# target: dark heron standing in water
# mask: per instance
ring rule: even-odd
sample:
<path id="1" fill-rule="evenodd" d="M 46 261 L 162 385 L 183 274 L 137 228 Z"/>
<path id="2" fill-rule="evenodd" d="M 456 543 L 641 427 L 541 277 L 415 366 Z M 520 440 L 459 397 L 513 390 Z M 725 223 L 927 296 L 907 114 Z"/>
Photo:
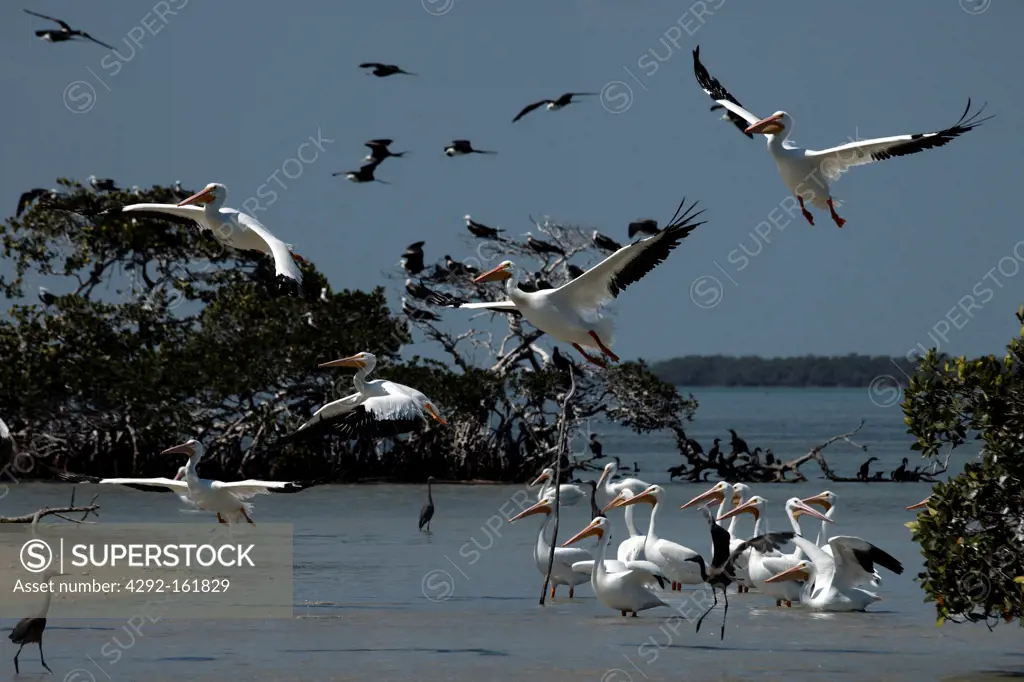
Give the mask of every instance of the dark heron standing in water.
<path id="1" fill-rule="evenodd" d="M 429 525 L 435 510 L 432 498 L 431 484 L 436 479 L 432 476 L 428 476 L 427 482 L 428 488 L 428 499 L 421 509 L 419 520 L 419 530 L 423 532 L 425 526 L 427 534 L 431 532 Z"/>
<path id="2" fill-rule="evenodd" d="M 10 641 L 21 646 L 14 657 L 16 674 L 20 674 L 18 658 L 25 644 L 36 643 L 39 649 L 41 664 L 49 673 L 54 674 L 45 662 L 42 647 L 42 640 L 47 621 L 46 617 L 52 597 L 52 589 L 45 592 L 44 602 L 37 616 L 22 619 L 16 624 L 9 636 Z M 48 569 L 42 574 L 43 582 L 48 582 L 51 578 L 62 575 L 58 570 Z"/>
<path id="3" fill-rule="evenodd" d="M 714 601 L 712 605 L 699 619 L 696 626 L 697 633 L 704 618 L 717 604 L 717 588 L 722 588 L 724 600 L 724 611 L 720 639 L 724 639 L 724 633 L 728 607 L 727 587 L 735 581 L 735 561 L 751 546 L 761 552 L 766 553 L 779 548 L 782 544 L 792 539 L 796 533 L 791 531 L 769 533 L 752 538 L 741 543 L 730 553 L 731 537 L 727 529 L 716 522 L 715 516 L 706 506 L 700 509 L 709 523 L 713 542 L 713 555 L 711 567 L 706 566 L 704 558 L 700 555 L 685 560 L 698 563 L 703 581 L 711 586 Z"/>

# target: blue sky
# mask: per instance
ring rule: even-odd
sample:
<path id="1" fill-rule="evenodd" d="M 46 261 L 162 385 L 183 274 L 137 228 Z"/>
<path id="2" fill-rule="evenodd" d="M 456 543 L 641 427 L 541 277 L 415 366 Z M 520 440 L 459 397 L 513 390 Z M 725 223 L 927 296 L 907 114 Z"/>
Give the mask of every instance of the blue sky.
<path id="1" fill-rule="evenodd" d="M 1003 0 L 913 0 L 849 4 L 800 1 L 760 3 L 725 0 L 626 3 L 610 0 L 492 2 L 460 0 L 337 2 L 333 0 L 169 2 L 24 0 L 24 7 L 62 18 L 118 48 L 117 56 L 91 43 L 45 44 L 31 33 L 48 25 L 9 3 L 0 12 L 0 86 L 6 98 L 0 204 L 10 216 L 23 189 L 51 185 L 57 176 L 114 178 L 124 186 L 182 183 L 193 189 L 215 180 L 229 187 L 228 205 L 238 208 L 264 184 L 277 193 L 255 216 L 325 272 L 336 290 L 388 283 L 397 305 L 400 281 L 383 278 L 408 243 L 425 239 L 428 257 L 471 255 L 462 215 L 521 234 L 531 227 L 526 215 L 546 215 L 594 228 L 624 241 L 627 222 L 643 215 L 665 221 L 683 195 L 700 200 L 708 220 L 665 263 L 615 301 L 618 355 L 656 359 L 685 354 L 905 353 L 919 344 L 967 354 L 998 352 L 1018 327 L 1012 313 L 1024 299 L 1024 245 L 1017 205 L 1024 147 L 1014 114 L 1024 109 L 1022 78 L 1024 5 Z M 832 187 L 848 225 L 840 231 L 819 211 L 815 228 L 778 210 L 788 194 L 761 139 L 750 141 L 716 115 L 692 76 L 691 50 L 698 44 L 707 68 L 752 111 L 763 116 L 783 108 L 795 118 L 794 140 L 803 147 L 824 148 L 854 139 L 933 130 L 955 123 L 969 96 L 997 117 L 941 149 L 853 169 Z M 409 158 L 386 161 L 377 174 L 392 185 L 352 185 L 330 173 L 358 167 L 365 139 L 390 136 Z M 574 90 L 605 93 L 558 112 L 539 111 L 512 125 L 511 118 L 528 102 Z M 441 148 L 458 136 L 500 153 L 493 157 L 446 159 Z M 355 67 L 362 61 L 394 62 L 420 75 L 373 79 Z M 465 316 L 454 310 L 445 317 L 452 329 L 465 328 Z"/>

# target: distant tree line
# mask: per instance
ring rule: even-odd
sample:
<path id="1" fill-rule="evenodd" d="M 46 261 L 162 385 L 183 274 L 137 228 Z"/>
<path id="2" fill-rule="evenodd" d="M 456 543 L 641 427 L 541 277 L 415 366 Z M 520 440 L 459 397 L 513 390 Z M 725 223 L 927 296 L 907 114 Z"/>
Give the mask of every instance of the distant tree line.
<path id="1" fill-rule="evenodd" d="M 652 364 L 651 371 L 661 379 L 673 385 L 691 387 L 707 386 L 794 387 L 866 387 L 879 376 L 890 375 L 899 380 L 905 376 L 912 376 L 916 368 L 916 363 L 901 357 L 857 355 L 852 353 L 844 356 L 804 356 L 777 358 L 765 358 L 757 356 L 683 356 Z"/>

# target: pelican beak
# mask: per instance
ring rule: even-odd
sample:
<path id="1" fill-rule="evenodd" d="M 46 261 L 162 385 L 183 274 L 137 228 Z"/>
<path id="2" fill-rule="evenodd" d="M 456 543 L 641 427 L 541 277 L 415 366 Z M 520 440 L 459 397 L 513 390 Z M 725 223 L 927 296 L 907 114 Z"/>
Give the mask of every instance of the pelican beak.
<path id="1" fill-rule="evenodd" d="M 323 368 L 344 366 L 342 367 L 352 367 L 361 368 L 365 366 L 365 363 L 356 356 L 351 356 L 345 358 L 320 364 L 318 367 Z"/>
<path id="2" fill-rule="evenodd" d="M 822 514 L 802 501 L 799 504 L 795 505 L 794 516 L 795 517 L 800 514 L 804 514 L 832 524 L 834 520 Z"/>
<path id="3" fill-rule="evenodd" d="M 547 472 L 543 472 L 531 483 L 530 483 L 528 487 L 534 487 L 547 480 L 551 477 Z"/>
<path id="4" fill-rule="evenodd" d="M 741 505 L 718 517 L 717 521 L 722 521 L 738 515 L 742 513 L 749 513 L 753 515 L 757 518 L 760 512 L 755 501 L 751 500 Z"/>
<path id="5" fill-rule="evenodd" d="M 913 510 L 927 508 L 931 495 L 920 502 L 906 507 L 906 510 Z"/>
<path id="6" fill-rule="evenodd" d="M 485 272 L 473 279 L 473 283 L 479 283 L 505 280 L 509 279 L 511 275 L 506 266 L 502 264 L 489 271 Z"/>
<path id="7" fill-rule="evenodd" d="M 802 567 L 804 566 L 799 564 L 768 578 L 763 582 L 768 583 L 780 582 L 786 580 L 801 581 L 805 581 L 809 579 L 809 573 Z"/>
<path id="8" fill-rule="evenodd" d="M 829 496 L 824 493 L 823 493 L 803 499 L 802 502 L 809 505 L 817 505 L 823 508 L 827 512 L 834 506 L 829 502 L 828 498 Z"/>
<path id="9" fill-rule="evenodd" d="M 680 507 L 680 509 L 685 509 L 712 499 L 717 500 L 720 505 L 724 503 L 725 495 L 717 485 L 707 491 L 695 497 Z"/>
<path id="10" fill-rule="evenodd" d="M 614 498 L 602 508 L 602 512 L 605 512 L 609 509 L 618 507 L 620 502 L 625 500 L 625 493 L 621 492 Z"/>
<path id="11" fill-rule="evenodd" d="M 193 452 L 193 446 L 188 443 L 184 443 L 179 445 L 169 448 L 161 452 L 161 454 L 187 454 L 191 456 Z"/>
<path id="12" fill-rule="evenodd" d="M 603 530 L 598 525 L 598 521 L 593 521 L 585 528 L 564 543 L 563 543 L 562 547 L 568 547 L 568 546 L 586 538 L 596 535 L 599 537 L 603 536 Z"/>
<path id="13" fill-rule="evenodd" d="M 210 187 L 203 190 L 185 199 L 178 204 L 179 207 L 194 204 L 200 204 L 200 205 L 208 203 L 213 200 L 214 188 Z"/>
<path id="14" fill-rule="evenodd" d="M 658 502 L 650 490 L 646 490 L 628 499 L 622 499 L 615 503 L 613 508 L 616 508 L 633 505 L 642 502 L 647 502 L 653 506 Z"/>
<path id="15" fill-rule="evenodd" d="M 608 476 L 609 470 L 608 468 L 604 468 L 602 473 L 596 485 L 599 489 Z"/>
<path id="16" fill-rule="evenodd" d="M 543 500 L 531 506 L 509 520 L 510 523 L 532 515 L 540 514 L 541 513 L 548 514 L 552 511 L 548 500 Z"/>
<path id="17" fill-rule="evenodd" d="M 448 422 L 442 417 L 440 415 L 432 404 L 428 402 L 424 407 L 425 411 L 435 420 L 444 425 L 448 425 Z"/>
<path id="18" fill-rule="evenodd" d="M 783 127 L 776 122 L 782 117 L 778 113 L 762 119 L 747 127 L 744 132 L 749 133 L 775 134 L 781 131 Z"/>

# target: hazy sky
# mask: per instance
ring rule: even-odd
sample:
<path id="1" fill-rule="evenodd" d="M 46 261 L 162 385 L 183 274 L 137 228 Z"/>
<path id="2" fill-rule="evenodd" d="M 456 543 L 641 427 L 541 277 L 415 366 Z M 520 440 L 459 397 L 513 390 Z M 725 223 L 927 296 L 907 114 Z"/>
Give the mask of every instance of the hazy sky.
<path id="1" fill-rule="evenodd" d="M 49 25 L 8 2 L 0 12 L 0 91 L 5 92 L 0 201 L 3 215 L 12 215 L 20 192 L 66 175 L 83 181 L 91 172 L 129 186 L 180 181 L 193 189 L 215 180 L 228 186 L 230 207 L 262 194 L 257 218 L 324 270 L 336 290 L 389 283 L 397 305 L 400 282 L 383 278 L 407 243 L 425 239 L 428 258 L 471 255 L 462 215 L 521 234 L 531 227 L 526 216 L 543 214 L 595 228 L 624 241 L 627 222 L 640 216 L 667 219 L 683 195 L 700 200 L 708 220 L 663 265 L 616 300 L 619 356 L 657 359 L 684 354 L 904 353 L 919 344 L 972 354 L 999 351 L 1018 327 L 1012 313 L 1024 299 L 1024 239 L 1018 205 L 1024 144 L 1016 114 L 1024 109 L 1022 80 L 1024 4 L 1003 0 L 905 0 L 894 2 L 619 1 L 317 0 L 128 1 L 24 0 L 23 6 L 67 21 L 119 49 L 116 55 L 92 43 L 45 44 L 32 33 Z M 693 78 L 691 52 L 698 43 L 707 68 L 756 115 L 785 109 L 797 120 L 792 140 L 817 149 L 854 139 L 933 130 L 953 124 L 970 96 L 997 118 L 940 149 L 850 170 L 833 188 L 848 224 L 840 231 L 819 211 L 815 228 L 777 208 L 788 194 L 760 137 L 752 141 L 718 118 Z M 367 138 L 388 137 L 412 155 L 384 162 L 377 175 L 393 184 L 352 185 L 330 172 L 358 167 Z M 602 91 L 604 95 L 557 112 L 538 111 L 511 125 L 522 105 L 567 91 Z M 375 79 L 356 68 L 361 61 L 394 62 L 420 75 Z M 448 159 L 441 148 L 459 136 L 499 155 Z M 451 310 L 445 323 L 464 329 L 466 315 Z"/>

